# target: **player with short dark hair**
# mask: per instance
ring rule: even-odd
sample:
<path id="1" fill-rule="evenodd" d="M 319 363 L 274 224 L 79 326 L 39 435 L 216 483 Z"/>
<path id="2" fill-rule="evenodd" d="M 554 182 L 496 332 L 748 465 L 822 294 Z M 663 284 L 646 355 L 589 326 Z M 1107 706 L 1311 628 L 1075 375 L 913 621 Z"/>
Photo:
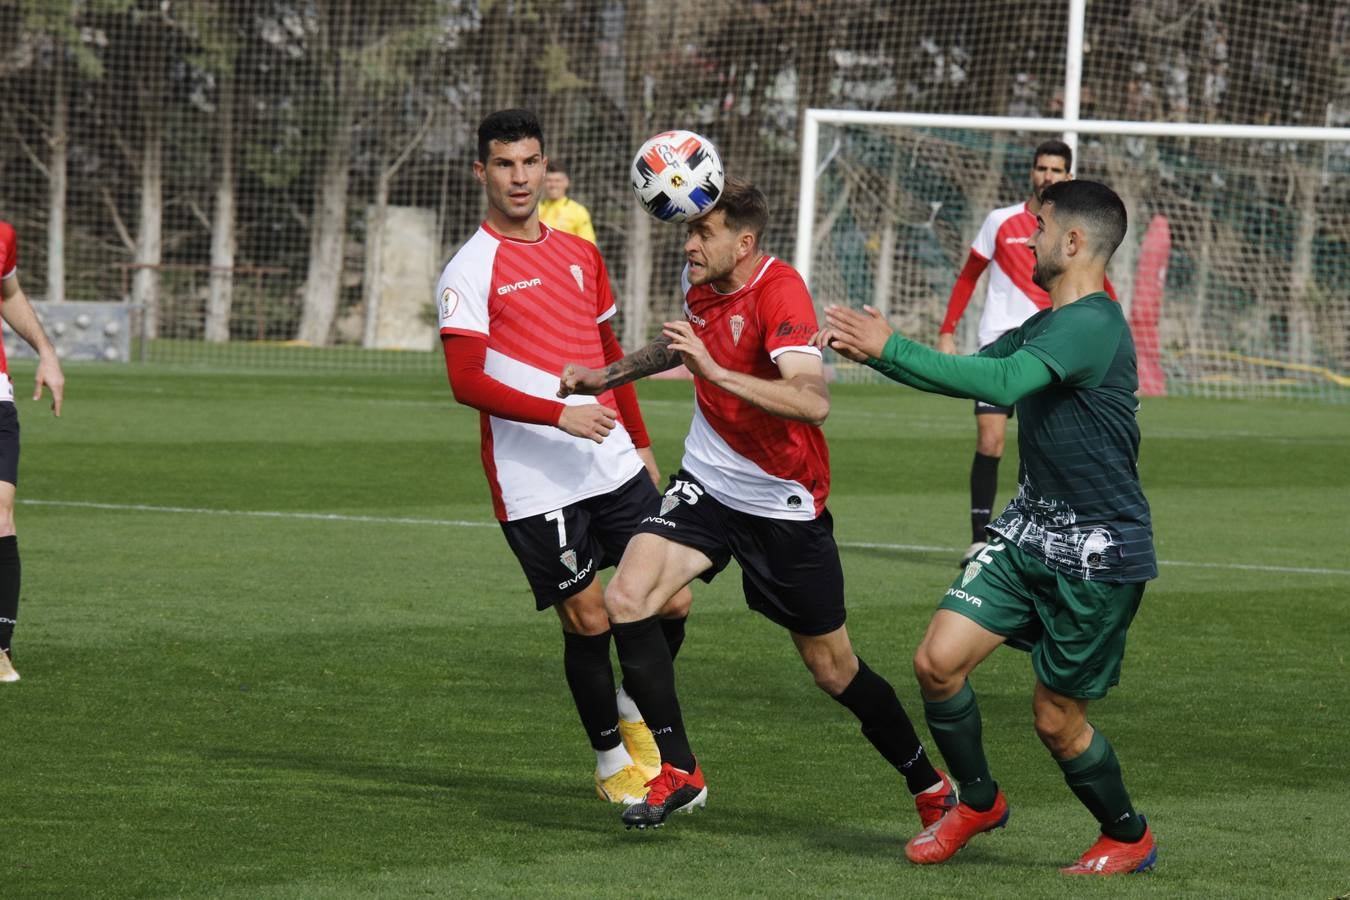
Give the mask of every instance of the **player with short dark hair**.
<path id="1" fill-rule="evenodd" d="M 478 128 L 479 159 L 473 169 L 487 200 L 486 219 L 446 266 L 437 285 L 439 321 L 449 378 L 456 400 L 480 411 L 483 461 L 497 519 L 533 590 L 537 609 L 554 608 L 562 624 L 564 670 L 571 694 L 596 756 L 595 787 L 602 799 L 629 804 L 646 797 L 645 783 L 658 772 L 659 754 L 637 707 L 622 688 L 616 693 L 610 654 L 610 631 L 597 571 L 615 565 L 649 503 L 656 499 L 659 474 L 632 386 L 604 393 L 598 403 L 555 399 L 557 373 L 566 361 L 581 358 L 598 365 L 623 357 L 609 320 L 617 312 L 606 267 L 594 244 L 540 224 L 537 210 L 546 165 L 541 124 L 532 112 L 513 108 L 488 115 Z M 673 657 L 683 640 L 689 594 L 676 592 L 661 609 L 660 629 Z"/>
<path id="2" fill-rule="evenodd" d="M 565 167 L 554 161 L 549 161 L 544 182 L 545 194 L 539 205 L 539 220 L 553 229 L 564 231 L 596 244 L 596 236 L 589 211 L 585 206 L 568 196 L 570 177 Z"/>
<path id="3" fill-rule="evenodd" d="M 991 268 L 978 330 L 978 344 L 982 349 L 1038 311 L 1049 307 L 1051 298 L 1032 279 L 1034 259 L 1025 242 L 1034 231 L 1043 191 L 1050 186 L 1072 178 L 1073 151 L 1066 143 L 1054 139 L 1042 142 L 1035 148 L 1030 175 L 1030 193 L 1024 201 L 989 212 L 970 248 L 967 260 L 953 287 L 936 345 L 943 353 L 956 354 L 955 331 L 985 268 Z M 971 545 L 960 560 L 962 568 L 986 545 L 986 531 L 997 495 L 999 462 L 1003 453 L 1008 418 L 1013 415 L 1013 408 L 976 400 L 974 406 L 977 428 L 977 445 L 970 472 L 970 500 Z M 1114 293 L 1107 282 L 1107 293 Z"/>
<path id="4" fill-rule="evenodd" d="M 1066 181 L 1046 188 L 1029 246 L 1035 256 L 1034 281 L 1048 291 L 1052 304 L 972 358 L 945 355 L 894 334 L 876 309 L 826 308 L 827 327 L 815 341 L 921 390 L 1015 406 L 1019 417 L 1019 493 L 990 527 L 991 540 L 946 592 L 914 657 L 927 720 L 961 793 L 956 807 L 909 842 L 905 854 L 914 863 L 939 863 L 951 857 L 975 835 L 1006 824 L 1008 801 L 990 774 L 982 745 L 980 713 L 967 676 L 1002 643 L 1030 651 L 1036 682 L 1033 704 L 1036 732 L 1057 762 L 1069 787 L 1100 823 L 1100 839 L 1065 874 L 1107 874 L 1145 871 L 1156 863 L 1156 842 L 1125 789 L 1119 763 L 1110 743 L 1086 718 L 1087 705 L 1118 683 L 1127 635 L 1148 581 L 1157 576 L 1150 513 L 1138 476 L 1137 373 L 1133 338 L 1119 306 L 1104 292 L 1105 266 L 1126 232 L 1126 208 L 1109 186 L 1087 181 Z"/>
<path id="5" fill-rule="evenodd" d="M 683 278 L 684 320 L 665 323 L 662 338 L 599 371 L 582 364 L 565 368 L 558 395 L 602 392 L 683 363 L 695 377 L 696 403 L 682 465 L 629 544 L 605 596 L 625 683 L 646 715 L 660 751 L 662 767 L 645 801 L 625 809 L 622 820 L 628 827 L 660 826 L 673 812 L 690 811 L 706 803 L 707 783 L 688 743 L 675 688 L 673 666 L 655 615 L 665 598 L 699 578 L 709 582 L 734 559 L 739 563 L 747 605 L 789 631 L 797 650 L 819 687 L 860 719 L 863 734 L 904 778 L 925 825 L 956 803 L 949 780 L 933 768 L 892 686 L 855 654 L 846 629 L 843 573 L 826 503 L 830 482 L 827 442 L 820 427 L 831 408 L 820 351 L 809 342 L 817 328 L 813 300 L 794 268 L 764 253 L 759 242 L 768 218 L 767 201 L 757 187 L 730 177 L 713 211 L 688 224 Z"/>
<path id="6" fill-rule="evenodd" d="M 14 517 L 19 458 L 19 419 L 4 349 L 0 344 L 0 683 L 17 682 L 21 678 L 12 661 L 12 640 L 18 617 L 21 580 L 21 569 Z M 64 394 L 64 377 L 57 354 L 19 282 L 17 270 L 17 239 L 13 226 L 0 220 L 0 315 L 15 333 L 29 344 L 38 354 L 34 399 L 40 399 L 44 386 L 51 389 L 53 414 L 60 416 Z"/>

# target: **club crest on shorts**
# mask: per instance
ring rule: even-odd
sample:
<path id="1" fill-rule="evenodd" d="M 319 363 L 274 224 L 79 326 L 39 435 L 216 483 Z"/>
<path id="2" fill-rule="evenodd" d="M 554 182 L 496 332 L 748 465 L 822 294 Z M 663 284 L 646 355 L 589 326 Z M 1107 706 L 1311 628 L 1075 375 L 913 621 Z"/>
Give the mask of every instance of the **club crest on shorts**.
<path id="1" fill-rule="evenodd" d="M 560 555 L 560 560 L 574 575 L 578 573 L 577 562 L 577 555 L 575 549 L 569 549 Z"/>
<path id="2" fill-rule="evenodd" d="M 966 566 L 962 579 L 962 588 L 966 587 L 982 570 L 982 563 L 977 561 L 973 561 Z"/>
<path id="3" fill-rule="evenodd" d="M 572 264 L 568 267 L 576 282 L 579 290 L 584 292 L 585 289 L 584 284 L 583 271 L 581 266 L 577 264 Z"/>
<path id="4" fill-rule="evenodd" d="M 729 322 L 734 344 L 738 345 L 740 337 L 743 331 L 745 320 L 743 315 L 735 314 L 730 317 Z"/>
<path id="5" fill-rule="evenodd" d="M 664 516 L 679 504 L 680 500 L 679 496 L 674 494 L 668 494 L 662 497 L 660 508 L 660 515 Z"/>

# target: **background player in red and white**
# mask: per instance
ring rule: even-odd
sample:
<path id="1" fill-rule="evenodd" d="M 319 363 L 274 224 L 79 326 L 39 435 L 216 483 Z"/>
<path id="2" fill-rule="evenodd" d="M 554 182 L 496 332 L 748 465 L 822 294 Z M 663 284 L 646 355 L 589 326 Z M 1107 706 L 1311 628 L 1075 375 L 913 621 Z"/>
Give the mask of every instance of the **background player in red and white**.
<path id="1" fill-rule="evenodd" d="M 20 676 L 12 664 L 12 639 L 18 616 L 21 571 L 14 517 L 19 455 L 19 424 L 13 386 L 3 348 L 0 343 L 0 683 L 17 682 Z M 53 347 L 20 285 L 17 272 L 17 239 L 13 226 L 0 220 L 0 315 L 13 331 L 28 343 L 38 354 L 34 399 L 40 399 L 44 386 L 51 389 L 53 414 L 60 416 L 64 392 L 64 375 Z"/>
<path id="2" fill-rule="evenodd" d="M 555 608 L 564 634 L 564 668 L 571 694 L 596 756 L 595 787 L 602 799 L 629 804 L 646 796 L 645 782 L 656 774 L 660 757 L 638 709 L 622 690 L 616 695 L 610 652 L 610 631 L 597 571 L 616 564 L 649 502 L 656 502 L 658 473 L 632 386 L 603 394 L 597 403 L 579 399 L 561 404 L 555 397 L 557 374 L 568 360 L 584 359 L 597 366 L 623 357 L 609 320 L 616 312 L 605 265 L 594 244 L 540 224 L 537 211 L 547 164 L 541 126 L 533 112 L 517 109 L 494 112 L 480 123 L 474 175 L 485 189 L 486 219 L 446 266 L 437 285 L 438 319 L 454 398 L 480 411 L 483 461 L 497 518 L 532 587 L 538 609 Z M 661 630 L 673 656 L 683 639 L 689 594 L 672 594 L 662 609 Z"/>
<path id="3" fill-rule="evenodd" d="M 990 267 L 984 307 L 978 326 L 978 346 L 984 348 L 1040 310 L 1049 308 L 1051 302 L 1047 292 L 1032 281 L 1035 259 L 1026 243 L 1035 230 L 1043 191 L 1051 185 L 1072 178 L 1072 149 L 1060 140 L 1047 140 L 1036 147 L 1030 176 L 1031 192 L 1027 200 L 990 212 L 973 242 L 966 262 L 952 290 L 937 342 L 937 349 L 947 354 L 957 354 L 954 333 L 982 273 Z M 964 566 L 987 545 L 986 532 L 997 492 L 997 473 L 1004 446 L 1007 422 L 1014 409 L 976 400 L 977 444 L 970 477 L 972 543 L 959 564 Z"/>
<path id="4" fill-rule="evenodd" d="M 820 688 L 856 715 L 868 740 L 903 775 L 924 823 L 935 821 L 956 801 L 949 781 L 933 768 L 892 686 L 855 655 L 845 625 L 843 574 L 826 504 L 830 479 L 828 450 L 821 426 L 831 407 L 820 353 L 810 342 L 817 329 L 813 301 L 795 269 L 762 252 L 759 241 L 769 215 L 764 194 L 744 180 L 729 178 L 714 210 L 689 225 L 683 282 L 686 320 L 666 323 L 661 339 L 599 371 L 583 360 L 564 369 L 558 396 L 601 393 L 684 362 L 695 377 L 696 403 L 682 466 L 630 542 L 605 597 L 626 686 L 642 708 L 661 752 L 662 768 L 645 801 L 626 808 L 622 819 L 628 827 L 660 826 L 672 812 L 689 811 L 706 803 L 706 783 L 687 740 L 675 688 L 673 664 L 656 615 L 666 599 L 698 577 L 708 582 L 734 558 L 741 567 L 747 604 L 790 632 L 795 647 Z"/>

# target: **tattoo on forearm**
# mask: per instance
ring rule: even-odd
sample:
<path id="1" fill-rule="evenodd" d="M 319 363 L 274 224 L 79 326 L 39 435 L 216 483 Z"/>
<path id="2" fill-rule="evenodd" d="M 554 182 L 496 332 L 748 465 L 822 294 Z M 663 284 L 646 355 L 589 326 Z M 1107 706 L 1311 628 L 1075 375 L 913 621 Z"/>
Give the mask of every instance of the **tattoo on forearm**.
<path id="1" fill-rule="evenodd" d="M 681 353 L 669 349 L 671 341 L 668 337 L 663 336 L 657 338 L 646 346 L 627 355 L 604 369 L 605 381 L 604 389 L 609 389 L 623 385 L 646 376 L 671 369 L 681 363 Z"/>

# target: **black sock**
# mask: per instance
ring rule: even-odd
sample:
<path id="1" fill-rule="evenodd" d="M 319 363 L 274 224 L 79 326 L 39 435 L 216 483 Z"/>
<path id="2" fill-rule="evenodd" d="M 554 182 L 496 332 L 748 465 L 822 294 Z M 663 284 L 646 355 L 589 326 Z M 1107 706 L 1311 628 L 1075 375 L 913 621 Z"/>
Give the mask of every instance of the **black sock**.
<path id="1" fill-rule="evenodd" d="M 613 674 L 610 658 L 610 632 L 591 636 L 564 632 L 564 668 L 567 682 L 582 723 L 592 747 L 598 751 L 610 750 L 619 745 L 618 715 Z"/>
<path id="2" fill-rule="evenodd" d="M 970 478 L 972 542 L 987 541 L 985 529 L 989 522 L 997 493 L 997 477 L 1000 457 L 987 456 L 976 451 L 972 464 Z"/>
<path id="3" fill-rule="evenodd" d="M 676 658 L 685 638 L 685 627 L 687 620 L 687 616 L 677 618 L 660 618 L 660 625 L 670 652 L 672 661 Z"/>
<path id="4" fill-rule="evenodd" d="M 611 624 L 625 688 L 641 710 L 645 721 L 656 741 L 663 761 L 687 772 L 693 772 L 695 762 L 685 731 L 675 687 L 675 674 L 668 643 L 656 616 L 634 622 Z"/>
<path id="5" fill-rule="evenodd" d="M 890 683 L 872 670 L 859 658 L 857 675 L 835 699 L 853 713 L 860 721 L 863 734 L 884 758 L 902 774 L 911 793 L 916 794 L 932 786 L 940 780 L 897 695 Z"/>
<path id="6" fill-rule="evenodd" d="M 11 646 L 12 636 L 17 622 L 21 577 L 21 569 L 16 535 L 0 538 L 0 650 L 8 651 Z"/>

